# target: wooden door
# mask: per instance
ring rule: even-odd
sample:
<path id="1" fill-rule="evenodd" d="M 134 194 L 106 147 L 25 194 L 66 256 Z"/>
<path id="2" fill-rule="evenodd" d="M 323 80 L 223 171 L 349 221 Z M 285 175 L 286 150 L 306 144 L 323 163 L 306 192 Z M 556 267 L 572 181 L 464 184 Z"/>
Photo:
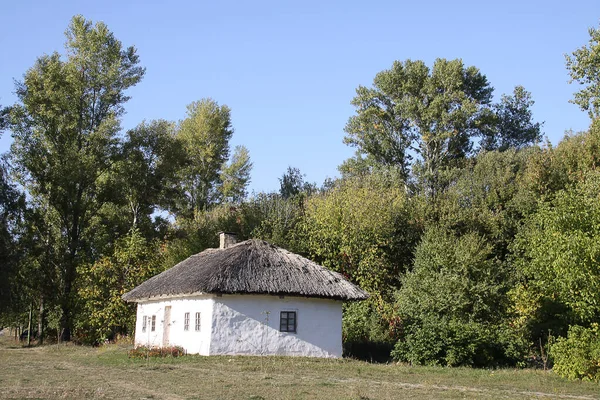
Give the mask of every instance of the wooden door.
<path id="1" fill-rule="evenodd" d="M 165 306 L 164 312 L 163 329 L 163 347 L 169 346 L 170 337 L 171 315 L 171 306 Z"/>

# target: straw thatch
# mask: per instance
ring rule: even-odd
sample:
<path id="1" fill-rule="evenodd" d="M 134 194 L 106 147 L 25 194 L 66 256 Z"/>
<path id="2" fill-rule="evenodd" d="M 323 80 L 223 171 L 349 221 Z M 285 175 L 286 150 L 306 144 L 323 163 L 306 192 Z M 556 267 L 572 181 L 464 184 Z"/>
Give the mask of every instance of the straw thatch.
<path id="1" fill-rule="evenodd" d="M 364 300 L 370 295 L 338 274 L 329 270 L 307 259 L 261 240 L 248 240 L 224 249 L 209 249 L 192 256 L 160 274 L 155 276 L 122 296 L 125 301 L 136 301 L 153 297 L 183 295 L 197 293 L 287 295 L 345 300 Z"/>

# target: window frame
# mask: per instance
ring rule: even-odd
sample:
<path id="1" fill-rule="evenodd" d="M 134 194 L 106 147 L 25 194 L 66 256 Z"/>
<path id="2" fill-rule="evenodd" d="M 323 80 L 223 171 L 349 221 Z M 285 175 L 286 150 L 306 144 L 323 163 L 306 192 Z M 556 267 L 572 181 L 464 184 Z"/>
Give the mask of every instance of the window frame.
<path id="1" fill-rule="evenodd" d="M 152 315 L 151 320 L 151 332 L 155 332 L 156 324 L 156 315 Z"/>
<path id="2" fill-rule="evenodd" d="M 197 332 L 201 332 L 201 312 L 196 312 L 195 315 L 195 331 Z"/>
<path id="3" fill-rule="evenodd" d="M 146 315 L 145 314 L 142 318 L 142 331 L 144 334 L 147 330 L 147 319 L 148 319 Z"/>
<path id="4" fill-rule="evenodd" d="M 298 314 L 296 310 L 287 310 L 283 311 L 280 311 L 280 322 L 279 331 L 283 333 L 290 333 L 297 334 L 298 322 Z M 293 315 L 293 325 L 290 325 L 290 321 L 292 318 L 289 317 Z"/>
<path id="5" fill-rule="evenodd" d="M 188 312 L 184 313 L 184 331 L 189 331 L 190 314 L 191 313 Z"/>

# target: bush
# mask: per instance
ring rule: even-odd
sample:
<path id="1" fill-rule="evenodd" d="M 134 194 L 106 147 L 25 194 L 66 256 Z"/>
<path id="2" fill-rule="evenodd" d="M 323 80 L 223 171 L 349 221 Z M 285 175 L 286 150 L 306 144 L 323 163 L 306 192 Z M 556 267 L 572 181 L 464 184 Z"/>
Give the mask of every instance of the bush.
<path id="1" fill-rule="evenodd" d="M 138 358 L 143 359 L 149 357 L 177 357 L 185 355 L 185 351 L 182 347 L 178 346 L 156 347 L 138 346 L 128 352 L 128 358 Z"/>
<path id="2" fill-rule="evenodd" d="M 400 337 L 391 355 L 397 360 L 417 364 L 453 366 L 484 366 L 515 365 L 525 355 L 523 341 L 510 329 L 506 319 L 508 299 L 506 295 L 509 280 L 506 268 L 494 255 L 492 248 L 483 237 L 476 233 L 470 233 L 460 236 L 441 228 L 429 227 L 416 250 L 413 270 L 405 275 L 402 281 L 403 285 L 396 295 L 396 310 L 402 322 Z"/>
<path id="3" fill-rule="evenodd" d="M 553 371 L 561 376 L 571 380 L 580 379 L 585 380 L 600 381 L 600 328 L 598 323 L 593 323 L 590 328 L 586 328 L 579 326 L 570 326 L 568 333 L 567 338 L 560 338 L 553 344 L 550 347 L 549 355 L 553 358 L 554 364 Z"/>
<path id="4" fill-rule="evenodd" d="M 436 320 L 427 320 L 414 324 L 409 325 L 404 333 L 403 338 L 396 343 L 392 355 L 396 360 L 418 365 L 468 366 L 483 367 L 510 365 L 515 365 L 523 356 L 524 347 L 515 335 L 502 327 L 473 322 L 466 322 L 441 318 Z"/>

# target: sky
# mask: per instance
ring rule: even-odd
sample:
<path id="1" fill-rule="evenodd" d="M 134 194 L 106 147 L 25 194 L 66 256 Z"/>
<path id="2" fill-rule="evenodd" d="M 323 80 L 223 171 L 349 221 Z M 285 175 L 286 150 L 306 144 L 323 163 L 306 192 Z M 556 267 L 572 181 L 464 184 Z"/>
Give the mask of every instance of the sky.
<path id="1" fill-rule="evenodd" d="M 462 59 L 465 64 L 479 68 L 495 89 L 495 101 L 521 84 L 532 93 L 534 120 L 544 122 L 543 132 L 554 145 L 569 131 L 586 131 L 590 122 L 588 116 L 569 101 L 577 87 L 569 84 L 564 55 L 588 43 L 588 27 L 598 27 L 600 20 L 600 0 L 492 1 L 311 1 L 203 1 L 128 1 L 124 0 L 84 1 L 65 0 L 58 2 L 22 0 L 0 0 L 0 105 L 15 103 L 14 85 L 41 55 L 64 50 L 64 33 L 73 15 L 80 14 L 94 22 L 103 21 L 124 46 L 135 45 L 146 72 L 144 79 L 128 92 L 131 97 L 121 124 L 124 130 L 132 128 L 144 120 L 161 119 L 176 121 L 185 118 L 187 104 L 208 97 L 231 107 L 234 132 L 231 144 L 247 146 L 253 163 L 251 192 L 279 190 L 279 179 L 289 166 L 299 168 L 307 181 L 321 184 L 325 178 L 338 176 L 337 167 L 355 151 L 343 143 L 345 124 L 354 111 L 350 103 L 359 85 L 370 86 L 376 73 L 390 68 L 395 60 L 422 60 L 431 66 L 436 58 Z M 0 140 L 0 154 L 8 151 L 11 142 L 10 133 L 5 133 Z"/>

